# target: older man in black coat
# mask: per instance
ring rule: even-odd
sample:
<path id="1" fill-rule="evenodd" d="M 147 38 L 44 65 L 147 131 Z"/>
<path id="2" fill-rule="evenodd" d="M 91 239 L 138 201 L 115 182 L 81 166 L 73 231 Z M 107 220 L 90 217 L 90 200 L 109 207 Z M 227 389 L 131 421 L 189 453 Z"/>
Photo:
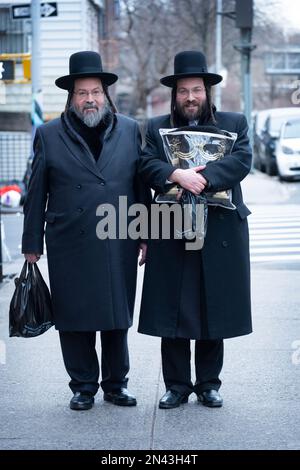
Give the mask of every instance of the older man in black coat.
<path id="1" fill-rule="evenodd" d="M 117 405 L 131 406 L 136 404 L 136 398 L 127 391 L 127 374 L 129 370 L 129 359 L 127 341 L 127 329 L 131 326 L 135 296 L 138 252 L 142 250 L 142 264 L 146 247 L 136 240 L 107 237 L 98 231 L 99 215 L 105 216 L 105 203 L 111 204 L 115 211 L 115 219 L 110 221 L 114 226 L 120 218 L 127 223 L 126 213 L 119 214 L 119 196 L 126 197 L 128 206 L 137 202 L 146 202 L 151 195 L 141 185 L 137 172 L 140 155 L 140 136 L 137 122 L 118 114 L 108 92 L 108 87 L 117 80 L 118 76 L 103 71 L 100 55 L 95 52 L 84 51 L 73 54 L 70 58 L 70 74 L 56 79 L 56 86 L 69 91 L 66 110 L 60 117 L 38 128 L 34 144 L 35 153 L 28 195 L 24 207 L 24 227 L 22 251 L 29 262 L 36 262 L 43 251 L 44 224 L 46 220 L 46 241 L 50 283 L 54 312 L 55 327 L 59 330 L 63 357 L 67 371 L 71 378 L 70 387 L 74 394 L 69 405 L 73 410 L 85 410 L 91 408 L 98 388 L 99 366 L 95 345 L 96 331 L 101 331 L 102 356 L 101 361 L 102 377 L 101 386 L 104 392 L 104 399 Z"/>
<path id="2" fill-rule="evenodd" d="M 162 78 L 161 83 L 172 88 L 171 114 L 151 119 L 149 122 L 140 170 L 143 179 L 158 193 L 166 192 L 168 180 L 195 194 L 205 193 L 207 189 L 214 192 L 232 189 L 232 202 L 236 207 L 235 211 L 219 207 L 208 207 L 208 227 L 203 249 L 196 251 L 186 251 L 184 240 L 149 240 L 143 290 L 139 327 L 141 333 L 162 337 L 162 363 L 166 392 L 159 404 L 159 408 L 173 408 L 188 401 L 188 396 L 194 391 L 203 405 L 211 407 L 222 407 L 222 399 L 218 391 L 221 384 L 219 376 L 223 363 L 223 339 L 251 333 L 249 241 L 247 219 L 250 212 L 243 202 L 240 183 L 251 169 L 251 153 L 247 136 L 247 123 L 243 114 L 216 112 L 211 100 L 211 86 L 223 80 L 220 75 L 208 73 L 205 56 L 198 51 L 186 51 L 175 55 L 174 75 Z M 227 155 L 221 160 L 209 163 L 205 168 L 187 169 L 176 169 L 167 160 L 158 129 L 180 127 L 189 125 L 207 125 L 238 134 L 231 156 Z M 190 363 L 190 338 L 195 340 L 195 361 L 196 383 L 192 385 Z"/>

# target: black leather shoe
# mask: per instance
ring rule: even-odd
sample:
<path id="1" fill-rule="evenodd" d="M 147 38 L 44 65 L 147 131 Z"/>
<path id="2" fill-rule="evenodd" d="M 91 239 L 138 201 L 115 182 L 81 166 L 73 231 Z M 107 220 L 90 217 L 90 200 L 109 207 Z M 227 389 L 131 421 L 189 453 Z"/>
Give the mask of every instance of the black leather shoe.
<path id="1" fill-rule="evenodd" d="M 91 393 L 87 392 L 76 392 L 70 402 L 70 408 L 73 410 L 86 410 L 91 409 L 94 403 L 94 397 Z"/>
<path id="2" fill-rule="evenodd" d="M 122 388 L 117 390 L 109 392 L 105 392 L 104 395 L 104 400 L 120 406 L 136 406 L 137 402 L 135 397 L 131 394 L 130 394 L 126 388 Z"/>
<path id="3" fill-rule="evenodd" d="M 178 407 L 183 403 L 187 403 L 188 401 L 188 396 L 180 393 L 180 392 L 173 390 L 167 390 L 166 392 L 160 400 L 159 403 L 159 408 L 164 409 L 169 409 Z"/>
<path id="4" fill-rule="evenodd" d="M 199 393 L 198 395 L 197 393 L 198 401 L 201 402 L 204 406 L 213 407 L 221 407 L 223 403 L 223 400 L 218 391 L 211 389 L 212 390 L 207 390 Z"/>

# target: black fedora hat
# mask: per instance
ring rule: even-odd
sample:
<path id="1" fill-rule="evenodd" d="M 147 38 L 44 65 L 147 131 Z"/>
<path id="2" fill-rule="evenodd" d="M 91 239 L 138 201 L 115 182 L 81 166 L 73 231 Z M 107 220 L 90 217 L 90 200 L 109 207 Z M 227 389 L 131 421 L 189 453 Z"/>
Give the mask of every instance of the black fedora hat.
<path id="1" fill-rule="evenodd" d="M 118 76 L 112 73 L 103 72 L 102 65 L 101 56 L 97 52 L 91 51 L 80 51 L 82 52 L 77 52 L 71 55 L 69 61 L 69 75 L 63 76 L 56 79 L 55 84 L 60 88 L 67 90 L 71 89 L 75 80 L 79 78 L 97 77 L 100 78 L 103 83 L 108 86 L 113 84 L 118 80 Z"/>
<path id="2" fill-rule="evenodd" d="M 183 51 L 175 55 L 174 62 L 174 74 L 169 76 L 164 77 L 159 81 L 164 85 L 169 87 L 173 87 L 177 80 L 182 78 L 195 77 L 200 77 L 204 79 L 207 84 L 211 85 L 215 85 L 222 81 L 223 77 L 220 75 L 208 72 L 207 68 L 206 59 L 203 53 L 199 51 Z"/>

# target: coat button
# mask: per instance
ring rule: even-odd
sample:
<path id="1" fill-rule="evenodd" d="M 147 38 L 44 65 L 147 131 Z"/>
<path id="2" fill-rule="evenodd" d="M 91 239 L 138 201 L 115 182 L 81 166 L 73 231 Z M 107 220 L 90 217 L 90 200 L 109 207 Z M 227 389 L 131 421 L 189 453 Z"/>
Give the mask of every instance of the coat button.
<path id="1" fill-rule="evenodd" d="M 84 235 L 85 231 L 84 230 L 80 230 L 79 234 L 80 232 L 80 235 Z"/>
<path id="2" fill-rule="evenodd" d="M 99 183 L 101 186 L 105 186 L 105 181 L 104 183 L 103 181 Z"/>
<path id="3" fill-rule="evenodd" d="M 222 246 L 224 247 L 228 247 L 228 242 L 226 241 L 222 241 Z"/>
<path id="4" fill-rule="evenodd" d="M 82 188 L 81 184 L 78 184 L 76 187 L 76 189 L 81 189 Z"/>
<path id="5" fill-rule="evenodd" d="M 77 208 L 77 210 L 79 213 L 83 212 L 83 208 L 79 208 L 81 207 Z"/>
<path id="6" fill-rule="evenodd" d="M 219 219 L 223 220 L 224 218 L 224 214 L 220 213 L 222 214 L 219 214 Z"/>

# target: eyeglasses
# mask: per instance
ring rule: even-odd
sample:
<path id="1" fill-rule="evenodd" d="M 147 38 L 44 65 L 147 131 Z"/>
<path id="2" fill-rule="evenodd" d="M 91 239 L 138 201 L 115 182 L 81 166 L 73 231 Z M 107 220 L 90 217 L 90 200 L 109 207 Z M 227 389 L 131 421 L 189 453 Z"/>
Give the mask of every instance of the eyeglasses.
<path id="1" fill-rule="evenodd" d="M 74 95 L 75 94 L 80 98 L 78 99 L 83 99 L 88 98 L 90 94 L 91 94 L 93 98 L 98 98 L 104 94 L 104 91 L 102 90 L 96 90 L 90 91 L 84 90 L 80 90 L 78 91 L 74 91 Z"/>
<path id="2" fill-rule="evenodd" d="M 193 96 L 198 96 L 202 95 L 205 91 L 205 88 L 203 87 L 196 87 L 192 89 L 179 88 L 177 91 L 177 95 L 183 98 L 188 97 L 192 92 Z"/>

